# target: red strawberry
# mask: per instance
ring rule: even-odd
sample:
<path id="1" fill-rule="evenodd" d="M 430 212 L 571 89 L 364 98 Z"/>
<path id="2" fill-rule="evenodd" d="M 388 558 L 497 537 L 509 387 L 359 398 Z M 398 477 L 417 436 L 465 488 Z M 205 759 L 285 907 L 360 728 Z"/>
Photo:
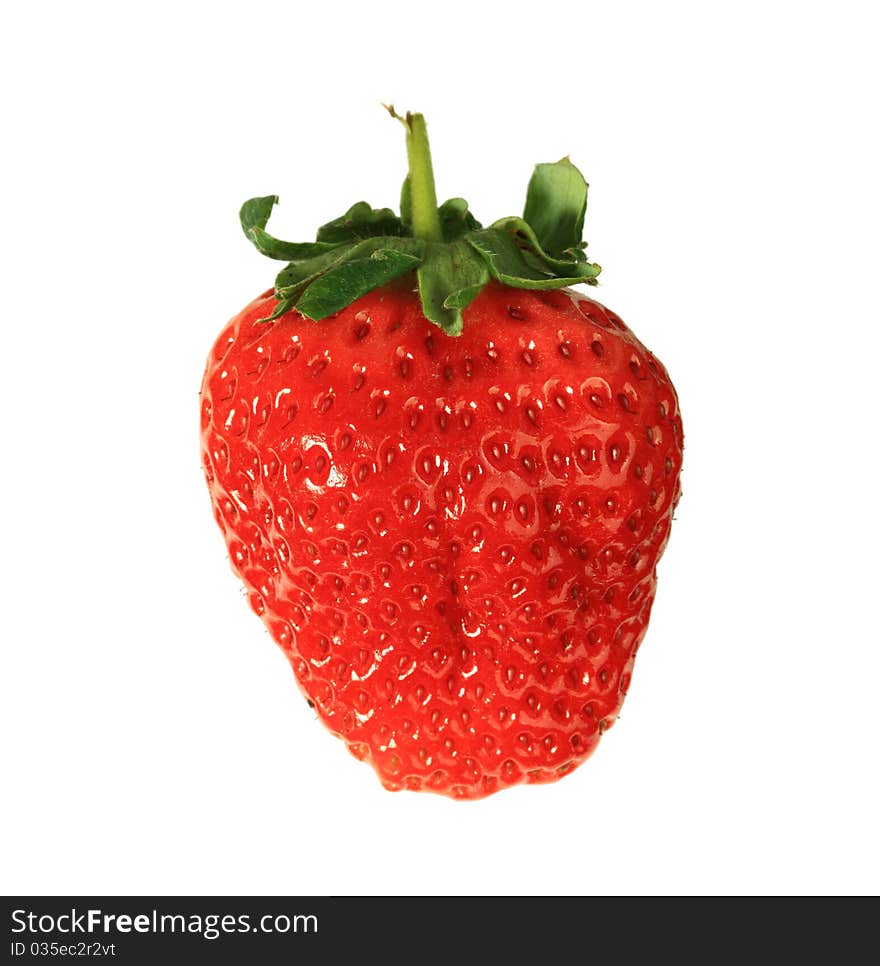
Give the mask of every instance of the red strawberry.
<path id="1" fill-rule="evenodd" d="M 483 230 L 459 198 L 436 208 L 423 118 L 406 116 L 410 169 L 402 198 L 402 218 L 362 203 L 319 231 L 316 243 L 282 243 L 264 231 L 275 197 L 254 199 L 241 209 L 244 230 L 262 252 L 289 261 L 272 291 L 255 300 L 225 328 L 209 357 L 201 393 L 203 461 L 217 520 L 254 608 L 291 661 L 298 683 L 322 720 L 360 758 L 371 762 L 388 789 L 422 789 L 475 799 L 515 783 L 553 781 L 587 758 L 619 713 L 654 599 L 657 569 L 679 493 L 682 433 L 676 393 L 664 369 L 614 313 L 564 286 L 594 281 L 599 268 L 586 261 L 580 240 L 587 186 L 569 161 L 536 167 L 523 219 L 507 218 Z"/>

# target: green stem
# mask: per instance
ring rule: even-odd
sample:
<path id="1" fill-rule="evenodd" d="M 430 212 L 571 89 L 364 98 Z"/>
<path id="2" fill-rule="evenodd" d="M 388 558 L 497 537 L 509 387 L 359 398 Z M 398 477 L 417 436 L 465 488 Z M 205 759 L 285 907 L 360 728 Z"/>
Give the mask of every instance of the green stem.
<path id="1" fill-rule="evenodd" d="M 424 115 L 407 113 L 405 117 L 401 117 L 389 106 L 389 113 L 405 125 L 411 207 L 411 220 L 414 237 L 429 241 L 442 241 L 442 231 L 439 217 L 430 150 Z"/>

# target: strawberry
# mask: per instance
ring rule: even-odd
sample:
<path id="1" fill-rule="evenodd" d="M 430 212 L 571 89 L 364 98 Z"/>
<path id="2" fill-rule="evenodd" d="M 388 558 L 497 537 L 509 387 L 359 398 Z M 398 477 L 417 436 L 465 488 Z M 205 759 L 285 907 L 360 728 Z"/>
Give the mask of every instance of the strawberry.
<path id="1" fill-rule="evenodd" d="M 386 788 L 426 790 L 475 799 L 512 785 L 554 781 L 588 758 L 620 712 L 654 600 L 657 568 L 681 488 L 682 430 L 676 392 L 664 368 L 614 313 L 569 286 L 595 283 L 600 268 L 587 260 L 581 238 L 588 185 L 569 160 L 535 167 L 523 213 L 482 228 L 461 198 L 437 207 L 424 118 L 405 116 L 410 171 L 401 194 L 401 215 L 361 203 L 319 230 L 315 243 L 285 243 L 265 231 L 276 196 L 251 199 L 241 209 L 243 231 L 262 253 L 286 262 L 272 290 L 253 301 L 224 328 L 209 356 L 200 395 L 203 463 L 216 518 L 253 608 L 289 659 L 298 683 L 317 715 L 357 758 L 370 762 Z"/>

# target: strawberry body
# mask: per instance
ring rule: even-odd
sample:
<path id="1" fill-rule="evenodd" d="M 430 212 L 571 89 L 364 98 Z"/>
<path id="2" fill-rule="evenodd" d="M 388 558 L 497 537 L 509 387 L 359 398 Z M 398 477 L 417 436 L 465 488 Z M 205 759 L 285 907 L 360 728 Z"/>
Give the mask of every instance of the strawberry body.
<path id="1" fill-rule="evenodd" d="M 474 799 L 515 783 L 553 781 L 586 759 L 620 711 L 655 595 L 656 571 L 679 494 L 682 430 L 676 393 L 664 369 L 613 312 L 569 289 L 533 291 L 490 282 L 465 310 L 462 334 L 451 338 L 426 319 L 410 280 L 376 288 L 318 324 L 292 310 L 266 323 L 278 303 L 271 293 L 254 301 L 227 325 L 210 354 L 202 385 L 201 416 L 203 461 L 215 514 L 252 605 L 290 661 L 298 684 L 323 722 L 360 758 L 372 763 L 385 787 L 429 790 Z"/>

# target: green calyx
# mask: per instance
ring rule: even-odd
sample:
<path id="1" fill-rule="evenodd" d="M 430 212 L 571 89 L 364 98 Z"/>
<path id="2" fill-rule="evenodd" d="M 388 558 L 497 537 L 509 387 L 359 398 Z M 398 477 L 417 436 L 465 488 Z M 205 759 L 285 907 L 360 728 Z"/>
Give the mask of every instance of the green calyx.
<path id="1" fill-rule="evenodd" d="M 315 242 L 291 243 L 274 238 L 265 229 L 278 196 L 255 197 L 244 203 L 239 214 L 244 233 L 263 255 L 289 263 L 277 274 L 274 293 L 279 304 L 266 322 L 294 309 L 315 322 L 336 313 L 370 291 L 414 271 L 425 316 L 452 337 L 462 333 L 463 311 L 492 278 L 511 287 L 546 290 L 580 283 L 595 284 L 601 267 L 587 260 L 582 234 L 589 185 L 567 157 L 556 163 L 537 165 L 529 183 L 523 216 L 502 218 L 485 229 L 472 215 L 464 198 L 453 198 L 437 206 L 425 121 L 421 114 L 398 115 L 390 107 L 388 111 L 406 127 L 409 171 L 401 192 L 399 216 L 389 209 L 375 209 L 360 201 L 340 217 L 319 228 Z"/>

